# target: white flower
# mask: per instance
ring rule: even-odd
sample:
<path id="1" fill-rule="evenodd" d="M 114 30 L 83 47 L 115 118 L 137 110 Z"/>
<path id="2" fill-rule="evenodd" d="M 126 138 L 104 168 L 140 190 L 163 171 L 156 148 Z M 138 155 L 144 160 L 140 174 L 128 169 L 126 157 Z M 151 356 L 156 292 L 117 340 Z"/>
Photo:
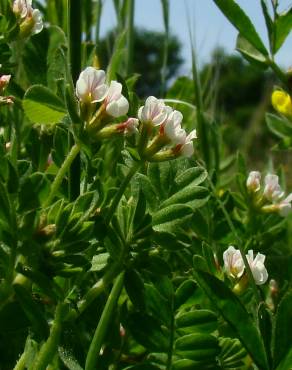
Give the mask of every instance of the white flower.
<path id="1" fill-rule="evenodd" d="M 36 34 L 42 31 L 43 27 L 43 23 L 41 14 L 39 10 L 38 9 L 34 9 L 32 12 L 32 17 L 34 24 L 33 28 L 31 32 L 33 33 L 31 34 Z"/>
<path id="2" fill-rule="evenodd" d="M 121 130 L 123 131 L 125 135 L 131 135 L 137 132 L 138 132 L 138 130 L 139 120 L 135 118 L 128 118 L 128 120 L 123 123 L 119 125 Z"/>
<path id="3" fill-rule="evenodd" d="M 88 67 L 83 71 L 81 72 L 79 77 L 76 83 L 76 94 L 81 102 L 87 102 L 94 103 L 102 101 L 105 97 L 107 93 L 108 89 L 105 83 L 105 72 L 102 70 L 98 70 L 92 67 Z"/>
<path id="4" fill-rule="evenodd" d="M 180 152 L 183 156 L 188 157 L 192 156 L 194 152 L 194 149 L 192 140 L 196 138 L 197 138 L 196 131 L 197 130 L 192 130 L 185 138 L 183 144 L 180 150 Z"/>
<path id="5" fill-rule="evenodd" d="M 163 126 L 164 133 L 171 141 L 175 145 L 184 143 L 186 139 L 186 134 L 185 130 L 181 128 L 181 124 L 183 117 L 182 113 L 176 110 L 173 110 L 168 116 Z"/>
<path id="6" fill-rule="evenodd" d="M 2 93 L 5 89 L 9 83 L 11 78 L 11 75 L 2 75 L 0 78 L 0 93 Z"/>
<path id="7" fill-rule="evenodd" d="M 261 176 L 260 172 L 256 171 L 251 171 L 248 176 L 246 183 L 247 189 L 252 192 L 256 192 L 260 190 L 260 184 Z"/>
<path id="8" fill-rule="evenodd" d="M 43 27 L 43 23 L 41 14 L 39 10 L 37 9 L 33 9 L 32 6 L 32 1 L 30 0 L 15 0 L 13 4 L 13 11 L 16 15 L 20 17 L 21 21 L 21 29 L 27 28 L 31 34 L 36 34 L 42 31 Z"/>
<path id="9" fill-rule="evenodd" d="M 265 257 L 266 256 L 260 253 L 257 253 L 256 257 L 254 258 L 253 250 L 249 250 L 247 255 L 246 256 L 253 276 L 256 284 L 258 285 L 262 285 L 263 284 L 267 281 L 268 277 L 268 273 L 264 265 Z"/>
<path id="10" fill-rule="evenodd" d="M 172 109 L 170 107 L 166 106 L 162 100 L 158 99 L 153 96 L 151 96 L 146 99 L 145 104 L 145 105 L 139 108 L 138 115 L 139 120 L 143 123 L 143 122 L 147 122 L 151 123 L 155 126 L 158 126 L 162 124 L 166 119 L 168 114 L 171 113 Z"/>
<path id="11" fill-rule="evenodd" d="M 127 114 L 127 113 L 129 109 L 129 105 L 128 101 L 122 94 L 122 84 L 116 81 L 111 81 L 105 100 L 106 112 L 111 116 L 115 117 L 119 117 Z"/>
<path id="12" fill-rule="evenodd" d="M 227 250 L 223 253 L 223 258 L 225 271 L 234 278 L 239 278 L 243 275 L 244 269 L 245 268 L 243 259 L 242 259 L 240 251 L 234 248 L 233 246 L 229 246 Z"/>
<path id="13" fill-rule="evenodd" d="M 25 18 L 30 14 L 32 13 L 32 0 L 15 0 L 13 4 L 13 12 L 18 15 L 21 17 L 19 18 Z"/>
<path id="14" fill-rule="evenodd" d="M 290 194 L 277 205 L 279 212 L 280 215 L 284 217 L 288 216 L 291 210 L 292 194 L 291 192 Z"/>
<path id="15" fill-rule="evenodd" d="M 269 201 L 276 202 L 281 198 L 283 197 L 284 193 L 281 188 L 278 182 L 279 182 L 279 179 L 277 175 L 269 174 L 265 176 L 265 182 L 264 195 Z"/>

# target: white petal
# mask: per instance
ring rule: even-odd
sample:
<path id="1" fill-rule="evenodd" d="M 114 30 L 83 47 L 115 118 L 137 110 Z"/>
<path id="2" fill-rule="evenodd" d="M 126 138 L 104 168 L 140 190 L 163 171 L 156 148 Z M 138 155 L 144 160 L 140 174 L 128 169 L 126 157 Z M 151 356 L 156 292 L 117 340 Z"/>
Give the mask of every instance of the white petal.
<path id="1" fill-rule="evenodd" d="M 193 143 L 191 142 L 187 142 L 189 143 L 184 144 L 181 149 L 180 151 L 183 156 L 188 157 L 192 156 L 194 152 L 194 151 Z"/>

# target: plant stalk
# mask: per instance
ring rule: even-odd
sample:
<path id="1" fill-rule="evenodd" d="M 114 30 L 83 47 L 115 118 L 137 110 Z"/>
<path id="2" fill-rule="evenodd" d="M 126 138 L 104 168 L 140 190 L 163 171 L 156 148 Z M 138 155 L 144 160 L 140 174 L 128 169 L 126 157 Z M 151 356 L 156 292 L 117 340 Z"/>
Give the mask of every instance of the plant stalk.
<path id="1" fill-rule="evenodd" d="M 42 346 L 35 360 L 33 365 L 32 370 L 45 370 L 54 357 L 57 350 L 60 338 L 61 332 L 62 322 L 65 311 L 66 305 L 63 303 L 59 303 L 56 308 L 54 321 L 52 326 L 50 332 L 49 338 L 47 340 Z"/>
<path id="2" fill-rule="evenodd" d="M 98 356 L 100 352 L 108 326 L 112 317 L 113 312 L 116 307 L 123 285 L 124 277 L 124 272 L 122 272 L 116 279 L 113 286 L 110 294 L 101 316 L 100 320 L 97 327 L 86 358 L 85 370 L 93 370 L 98 368 Z"/>
<path id="3" fill-rule="evenodd" d="M 69 64 L 72 76 L 73 84 L 75 84 L 79 76 L 81 69 L 81 50 L 82 28 L 82 11 L 81 0 L 68 0 L 67 4 L 68 22 L 67 28 L 69 43 L 69 51 L 68 55 L 69 59 Z M 77 155 L 72 164 L 69 171 L 69 180 L 68 185 L 69 199 L 72 200 L 76 199 L 80 193 L 80 182 L 81 172 L 80 157 L 81 156 Z M 71 136 L 69 133 L 68 139 L 70 148 L 73 144 L 73 141 Z"/>
<path id="4" fill-rule="evenodd" d="M 50 193 L 44 205 L 44 207 L 48 207 L 50 205 L 54 198 L 59 188 L 66 173 L 70 168 L 72 163 L 80 151 L 80 146 L 76 143 L 71 149 L 69 153 L 58 172 L 52 185 Z"/>
<path id="5" fill-rule="evenodd" d="M 120 200 L 126 189 L 132 178 L 136 173 L 140 167 L 142 163 L 143 162 L 135 162 L 131 168 L 130 169 L 127 175 L 124 179 L 119 188 L 119 189 L 115 195 L 108 211 L 105 217 L 105 223 L 108 224 L 111 220 L 117 207 Z"/>

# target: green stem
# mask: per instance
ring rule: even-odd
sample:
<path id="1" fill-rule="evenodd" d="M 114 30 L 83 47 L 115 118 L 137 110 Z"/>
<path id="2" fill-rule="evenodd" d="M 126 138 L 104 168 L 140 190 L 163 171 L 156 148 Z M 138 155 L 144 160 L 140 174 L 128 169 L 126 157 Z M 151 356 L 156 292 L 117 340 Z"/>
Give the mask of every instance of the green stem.
<path id="1" fill-rule="evenodd" d="M 95 285 L 91 287 L 85 296 L 84 299 L 79 302 L 78 307 L 78 313 L 79 315 L 83 313 L 88 306 L 105 290 L 121 270 L 121 265 L 120 260 L 115 263 L 112 264 L 109 269 L 105 274 L 103 278 L 98 281 Z"/>
<path id="2" fill-rule="evenodd" d="M 26 355 L 25 351 L 24 351 L 19 359 L 16 364 L 13 370 L 24 370 L 26 368 L 25 359 Z"/>
<path id="3" fill-rule="evenodd" d="M 172 316 L 170 326 L 170 331 L 169 346 L 168 350 L 167 359 L 166 370 L 171 370 L 172 366 L 173 345 L 174 339 L 174 311 L 174 303 L 173 298 L 171 304 L 172 312 Z"/>
<path id="4" fill-rule="evenodd" d="M 44 205 L 44 207 L 48 207 L 50 205 L 54 198 L 59 188 L 66 173 L 69 169 L 73 161 L 76 157 L 80 151 L 80 146 L 76 143 L 71 149 L 69 153 L 58 172 L 52 185 L 50 193 Z"/>
<path id="5" fill-rule="evenodd" d="M 219 197 L 217 195 L 216 190 L 210 178 L 208 176 L 209 183 L 212 190 L 213 194 L 219 205 L 231 230 L 237 242 L 246 270 L 248 278 L 249 281 L 254 292 L 255 297 L 258 303 L 260 304 L 262 300 L 261 299 L 258 289 L 253 276 L 250 266 L 246 257 L 245 250 L 248 246 L 250 242 L 249 240 L 243 248 L 243 243 L 237 232 L 235 227 L 223 203 Z"/>
<path id="6" fill-rule="evenodd" d="M 47 340 L 42 346 L 37 356 L 33 366 L 31 370 L 45 370 L 54 357 L 57 350 L 60 338 L 61 332 L 62 322 L 65 311 L 66 305 L 63 303 L 59 303 L 56 308 L 54 321 L 52 326 L 50 332 L 49 338 Z"/>
<path id="7" fill-rule="evenodd" d="M 164 96 L 166 91 L 166 78 L 167 72 L 168 54 L 169 34 L 169 5 L 168 0 L 164 0 L 162 1 L 162 5 L 164 24 L 165 31 L 164 34 L 163 55 L 162 61 L 161 82 L 161 96 Z"/>
<path id="8" fill-rule="evenodd" d="M 133 56 L 134 36 L 134 16 L 135 0 L 128 0 L 127 5 L 127 52 L 128 50 L 127 57 L 127 75 L 129 75 L 132 71 Z"/>
<path id="9" fill-rule="evenodd" d="M 98 356 L 103 343 L 104 339 L 106 333 L 115 308 L 116 308 L 118 299 L 120 295 L 123 286 L 124 276 L 124 272 L 122 272 L 115 281 L 110 294 L 101 316 L 100 320 L 97 327 L 86 358 L 85 370 L 93 370 L 98 368 L 97 364 L 98 360 Z"/>
<path id="10" fill-rule="evenodd" d="M 68 52 L 69 62 L 73 83 L 75 84 L 79 76 L 81 69 L 81 50 L 82 24 L 82 11 L 81 0 L 68 0 L 67 5 L 68 20 L 67 29 L 69 41 L 69 54 Z M 70 200 L 74 200 L 79 196 L 80 192 L 80 178 L 81 174 L 80 157 L 81 156 L 77 155 L 73 162 L 69 170 L 69 179 L 68 183 L 69 197 Z M 68 138 L 69 142 L 69 148 L 74 143 L 70 134 Z"/>
<path id="11" fill-rule="evenodd" d="M 136 173 L 140 167 L 142 163 L 143 162 L 135 162 L 131 168 L 130 169 L 127 175 L 124 179 L 119 188 L 119 189 L 115 195 L 108 211 L 105 217 L 105 223 L 108 224 L 111 220 L 117 207 L 120 200 L 126 189 L 132 178 Z"/>
<path id="12" fill-rule="evenodd" d="M 269 60 L 269 64 L 271 68 L 274 72 L 278 78 L 284 85 L 287 89 L 288 87 L 288 91 L 290 91 L 290 88 L 288 82 L 287 76 L 279 67 L 273 60 Z"/>

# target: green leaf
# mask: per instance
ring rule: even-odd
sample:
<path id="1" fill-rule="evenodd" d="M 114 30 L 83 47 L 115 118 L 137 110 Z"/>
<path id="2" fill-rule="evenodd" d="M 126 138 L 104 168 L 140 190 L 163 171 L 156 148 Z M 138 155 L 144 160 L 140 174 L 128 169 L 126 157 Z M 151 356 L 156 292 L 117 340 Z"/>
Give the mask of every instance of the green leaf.
<path id="1" fill-rule="evenodd" d="M 184 328 L 191 327 L 192 332 L 197 332 L 199 331 L 212 333 L 217 327 L 217 317 L 211 310 L 198 309 L 193 311 L 187 312 L 182 314 L 176 318 L 176 326 L 179 328 Z"/>
<path id="2" fill-rule="evenodd" d="M 157 320 L 149 315 L 138 313 L 134 313 L 129 316 L 128 325 L 130 330 L 135 339 L 140 343 L 147 348 L 151 350 L 160 352 L 163 351 L 167 351 L 169 344 L 169 340 L 167 336 L 161 329 L 161 323 Z"/>
<path id="3" fill-rule="evenodd" d="M 133 270 L 127 270 L 125 274 L 125 288 L 128 295 L 133 305 L 141 310 L 144 310 L 145 306 L 145 291 L 143 281 L 140 275 L 137 271 L 132 269 Z"/>
<path id="4" fill-rule="evenodd" d="M 100 271 L 104 268 L 105 268 L 108 262 L 109 257 L 109 253 L 100 253 L 100 254 L 93 256 L 92 261 L 92 266 L 90 270 L 93 271 Z"/>
<path id="5" fill-rule="evenodd" d="M 195 277 L 197 282 L 207 295 L 227 322 L 228 322 L 238 335 L 239 338 L 259 368 L 264 369 L 269 369 L 269 368 L 263 342 L 257 328 L 243 305 L 235 295 L 223 282 L 212 275 L 203 271 L 198 270 L 194 270 Z"/>
<path id="6" fill-rule="evenodd" d="M 275 54 L 280 48 L 290 33 L 292 29 L 292 6 L 288 11 L 278 16 L 275 22 L 275 39 L 274 50 L 273 50 Z"/>
<path id="7" fill-rule="evenodd" d="M 292 347 L 285 358 L 284 358 L 276 369 L 277 370 L 287 370 L 287 369 L 291 370 L 292 358 Z"/>
<path id="8" fill-rule="evenodd" d="M 268 65 L 266 56 L 264 55 L 255 48 L 254 48 L 252 44 L 240 34 L 239 34 L 237 38 L 236 47 L 237 50 L 242 54 L 245 59 L 253 65 L 260 68 L 264 69 L 268 68 Z"/>
<path id="9" fill-rule="evenodd" d="M 239 32 L 252 46 L 264 55 L 268 57 L 268 52 L 259 36 L 254 27 L 254 26 L 249 18 L 234 0 L 213 0 L 223 13 Z"/>
<path id="10" fill-rule="evenodd" d="M 199 185 L 206 179 L 208 175 L 206 170 L 204 168 L 200 167 L 192 167 L 181 173 L 177 176 L 176 175 L 175 181 L 178 187 L 183 188 L 189 185 L 190 185 L 194 186 Z"/>
<path id="11" fill-rule="evenodd" d="M 190 185 L 190 186 L 185 187 L 171 196 L 161 204 L 161 208 L 176 204 L 180 204 L 189 205 L 193 210 L 202 206 L 207 202 L 209 193 L 207 188 L 199 186 Z"/>
<path id="12" fill-rule="evenodd" d="M 268 127 L 272 133 L 281 138 L 283 138 L 292 136 L 292 124 L 291 124 L 285 119 L 273 114 L 267 112 L 266 116 L 266 120 Z"/>
<path id="13" fill-rule="evenodd" d="M 186 221 L 187 218 L 191 215 L 193 211 L 191 207 L 181 204 L 173 204 L 160 210 L 153 214 L 153 229 L 156 231 L 171 231 Z"/>
<path id="14" fill-rule="evenodd" d="M 284 296 L 279 304 L 277 311 L 276 318 L 275 330 L 274 335 L 274 346 L 273 350 L 274 360 L 274 367 L 276 367 L 280 362 L 288 353 L 291 349 L 292 339 L 292 331 L 287 328 L 292 328 L 292 309 L 291 311 L 292 303 L 292 292 L 290 289 Z"/>
<path id="15" fill-rule="evenodd" d="M 19 197 L 20 201 L 19 208 L 21 210 L 28 210 L 37 208 L 43 203 L 44 203 L 50 191 L 50 184 L 45 174 L 40 172 L 34 172 L 31 176 L 27 177 L 21 186 L 20 191 Z"/>
<path id="16" fill-rule="evenodd" d="M 37 303 L 33 301 L 30 293 L 21 285 L 15 284 L 14 286 L 14 290 L 18 300 L 20 303 L 25 313 L 32 325 L 35 331 L 37 332 L 41 339 L 45 339 L 47 337 L 49 330 L 48 325 L 43 312 Z"/>
<path id="17" fill-rule="evenodd" d="M 185 358 L 198 361 L 205 360 L 210 360 L 214 359 L 219 354 L 220 350 L 217 338 L 209 334 L 201 333 L 189 334 L 183 336 L 179 338 L 175 341 L 175 353 Z"/>
<path id="18" fill-rule="evenodd" d="M 9 196 L 6 188 L 0 179 L 0 205 L 1 203 L 0 210 L 0 223 L 1 221 L 10 226 L 11 226 L 11 216 L 10 205 Z"/>
<path id="19" fill-rule="evenodd" d="M 50 90 L 44 86 L 40 85 L 34 85 L 27 90 L 24 96 L 23 105 L 24 111 L 26 115 L 32 123 L 45 124 L 52 125 L 60 122 L 65 116 L 67 112 L 65 106 L 60 98 L 57 96 Z"/>
<path id="20" fill-rule="evenodd" d="M 72 370 L 83 370 L 83 369 L 79 364 L 75 357 L 73 356 L 72 352 L 67 349 L 63 347 L 59 347 L 58 349 L 58 353 L 60 358 L 67 369 Z"/>
<path id="21" fill-rule="evenodd" d="M 194 293 L 197 287 L 196 283 L 192 280 L 186 280 L 178 287 L 175 293 L 175 308 L 178 308 L 186 302 Z"/>

